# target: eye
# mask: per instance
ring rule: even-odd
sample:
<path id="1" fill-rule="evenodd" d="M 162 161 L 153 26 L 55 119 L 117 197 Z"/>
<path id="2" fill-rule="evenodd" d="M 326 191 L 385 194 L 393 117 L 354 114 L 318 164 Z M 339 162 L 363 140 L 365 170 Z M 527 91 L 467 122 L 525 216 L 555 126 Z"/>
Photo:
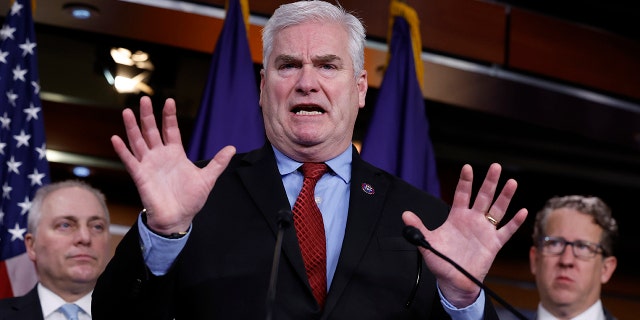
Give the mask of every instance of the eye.
<path id="1" fill-rule="evenodd" d="M 320 65 L 320 68 L 326 70 L 336 70 L 337 68 L 337 66 L 330 64 L 324 64 Z"/>
<path id="2" fill-rule="evenodd" d="M 319 72 L 320 75 L 327 78 L 331 78 L 335 77 L 338 73 L 339 68 L 340 69 L 338 65 L 329 63 L 321 63 L 323 64 L 318 64 L 316 67 Z"/>
<path id="3" fill-rule="evenodd" d="M 574 244 L 575 248 L 582 251 L 591 251 L 592 249 L 592 247 L 587 243 L 580 241 L 576 241 Z"/>
<path id="4" fill-rule="evenodd" d="M 55 227 L 56 229 L 65 232 L 71 230 L 74 226 L 74 225 L 71 221 L 67 220 L 63 220 L 59 222 L 55 225 Z"/>
<path id="5" fill-rule="evenodd" d="M 104 232 L 107 228 L 105 224 L 103 223 L 95 223 L 91 225 L 91 229 L 96 231 L 97 232 Z"/>
<path id="6" fill-rule="evenodd" d="M 552 247 L 558 247 L 563 246 L 563 241 L 558 239 L 548 239 L 546 242 L 547 246 Z"/>
<path id="7" fill-rule="evenodd" d="M 278 66 L 278 70 L 283 70 L 292 69 L 297 67 L 297 65 L 292 63 L 284 63 Z"/>

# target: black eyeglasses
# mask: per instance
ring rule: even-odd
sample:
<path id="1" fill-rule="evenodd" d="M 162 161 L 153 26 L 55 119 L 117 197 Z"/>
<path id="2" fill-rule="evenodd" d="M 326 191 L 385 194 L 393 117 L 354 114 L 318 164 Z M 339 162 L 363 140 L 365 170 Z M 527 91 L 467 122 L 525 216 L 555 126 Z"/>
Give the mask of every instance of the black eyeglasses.
<path id="1" fill-rule="evenodd" d="M 567 245 L 571 245 L 574 256 L 578 258 L 587 259 L 593 258 L 598 254 L 603 253 L 602 245 L 581 240 L 577 240 L 572 242 L 560 237 L 551 237 L 547 236 L 542 238 L 540 242 L 540 246 L 543 254 L 550 255 L 562 255 Z"/>

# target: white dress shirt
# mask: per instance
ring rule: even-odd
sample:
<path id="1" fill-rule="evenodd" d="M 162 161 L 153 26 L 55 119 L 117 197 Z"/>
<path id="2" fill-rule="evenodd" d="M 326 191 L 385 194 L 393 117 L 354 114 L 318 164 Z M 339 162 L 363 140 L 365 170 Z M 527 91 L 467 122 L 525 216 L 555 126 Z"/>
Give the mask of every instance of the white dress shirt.
<path id="1" fill-rule="evenodd" d="M 604 312 L 601 300 L 599 300 L 582 313 L 571 319 L 572 320 L 605 320 Z M 555 317 L 540 304 L 539 305 L 537 311 L 537 320 L 556 320 L 559 319 Z"/>
<path id="2" fill-rule="evenodd" d="M 66 316 L 57 310 L 67 302 L 50 290 L 45 287 L 40 283 L 38 283 L 37 288 L 43 314 L 45 320 L 66 320 Z M 92 292 L 90 292 L 78 300 L 70 303 L 74 303 L 79 306 L 81 310 L 79 311 L 78 318 L 80 320 L 91 320 L 91 296 Z"/>

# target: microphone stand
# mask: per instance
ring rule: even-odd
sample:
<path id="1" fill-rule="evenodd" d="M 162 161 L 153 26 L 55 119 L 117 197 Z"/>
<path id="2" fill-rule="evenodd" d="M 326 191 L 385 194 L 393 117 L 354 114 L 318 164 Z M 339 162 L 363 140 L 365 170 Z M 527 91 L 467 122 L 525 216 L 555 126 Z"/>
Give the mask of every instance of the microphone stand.
<path id="1" fill-rule="evenodd" d="M 482 283 L 459 265 L 448 257 L 438 251 L 429 244 L 419 230 L 412 226 L 406 226 L 403 230 L 403 235 L 407 241 L 413 244 L 429 250 L 441 258 L 448 262 L 486 292 L 497 301 L 517 317 L 522 320 L 528 320 L 525 316 Z"/>
<path id="2" fill-rule="evenodd" d="M 269 286 L 267 294 L 267 313 L 266 320 L 272 320 L 273 316 L 273 311 L 275 303 L 277 278 L 281 253 L 283 235 L 285 230 L 292 224 L 292 214 L 290 210 L 282 209 L 277 214 L 278 230 L 272 263 L 272 267 L 270 277 Z"/>

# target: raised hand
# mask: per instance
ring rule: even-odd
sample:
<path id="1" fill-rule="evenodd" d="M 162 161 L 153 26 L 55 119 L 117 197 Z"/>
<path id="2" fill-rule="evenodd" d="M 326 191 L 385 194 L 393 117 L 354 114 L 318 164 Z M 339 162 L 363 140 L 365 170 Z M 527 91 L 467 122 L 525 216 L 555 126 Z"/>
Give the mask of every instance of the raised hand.
<path id="1" fill-rule="evenodd" d="M 452 207 L 448 217 L 444 224 L 434 230 L 428 230 L 416 215 L 408 211 L 403 214 L 403 220 L 406 225 L 411 225 L 419 229 L 433 247 L 459 264 L 478 280 L 483 281 L 499 251 L 526 219 L 527 209 L 520 209 L 511 220 L 497 230 L 497 225 L 505 215 L 509 204 L 517 188 L 517 182 L 511 178 L 507 181 L 497 198 L 493 202 L 501 171 L 501 165 L 494 163 L 490 167 L 475 199 L 471 205 L 472 197 L 473 171 L 470 165 L 463 165 L 454 196 Z M 422 254 L 429 269 L 436 275 L 440 289 L 447 300 L 457 307 L 466 307 L 475 301 L 481 289 L 447 262 L 426 249 L 420 248 Z"/>
<path id="2" fill-rule="evenodd" d="M 111 139 L 112 145 L 132 178 L 137 188 L 143 205 L 147 212 L 147 223 L 150 228 L 161 234 L 169 234 L 187 230 L 193 218 L 204 204 L 217 179 L 228 164 L 235 151 L 234 147 L 228 146 L 219 151 L 206 167 L 201 169 L 194 165 L 187 157 L 182 142 L 177 120 L 175 100 L 166 99 L 162 114 L 162 129 L 161 134 L 156 122 L 150 97 L 141 97 L 140 102 L 140 129 L 132 109 L 125 109 L 122 114 L 129 145 L 128 149 L 121 137 L 114 135 Z"/>

